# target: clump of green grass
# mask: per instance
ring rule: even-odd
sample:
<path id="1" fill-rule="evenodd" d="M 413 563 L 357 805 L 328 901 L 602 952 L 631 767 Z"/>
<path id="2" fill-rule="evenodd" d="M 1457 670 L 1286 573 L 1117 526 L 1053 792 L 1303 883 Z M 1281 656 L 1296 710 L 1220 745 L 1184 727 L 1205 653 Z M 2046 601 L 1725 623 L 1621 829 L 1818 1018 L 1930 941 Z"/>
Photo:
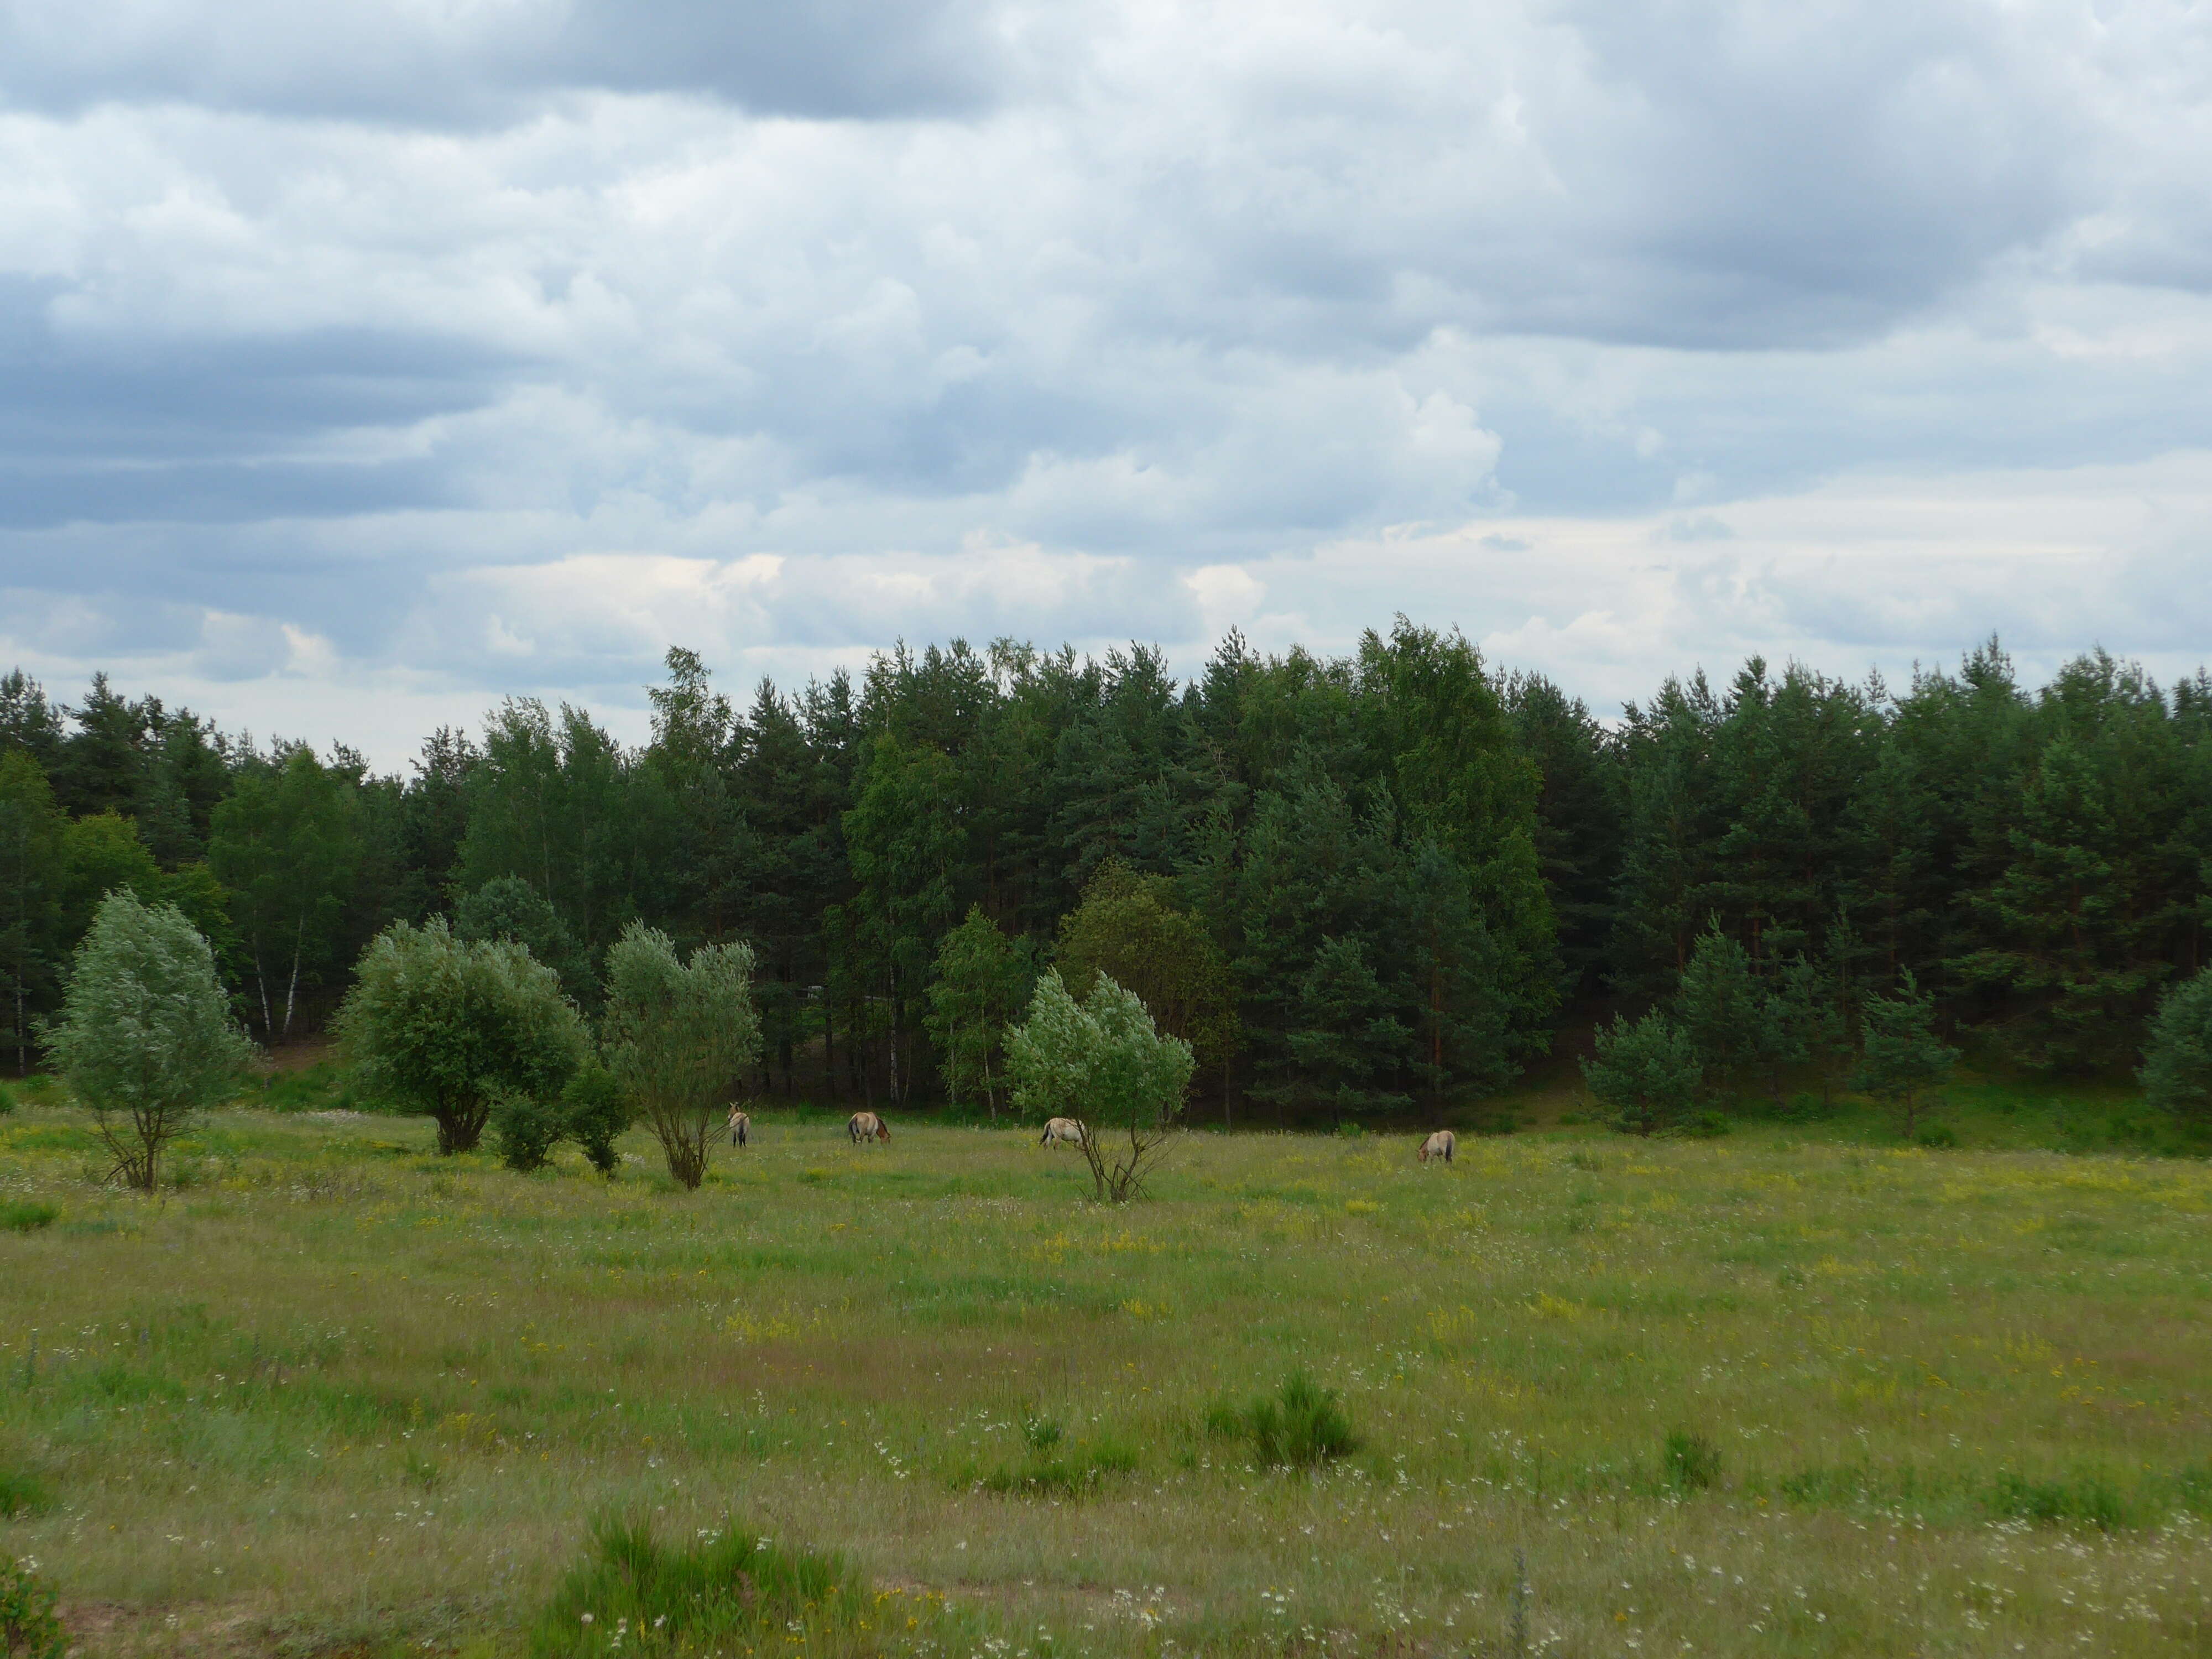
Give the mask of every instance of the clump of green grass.
<path id="1" fill-rule="evenodd" d="M 1960 1145 L 1958 1134 L 1951 1127 L 1942 1124 L 1933 1124 L 1922 1128 L 1916 1137 L 1916 1144 L 1925 1149 L 1954 1149 Z"/>
<path id="2" fill-rule="evenodd" d="M 51 1508 L 53 1501 L 51 1492 L 38 1478 L 24 1471 L 0 1468 L 0 1520 L 36 1514 Z"/>
<path id="3" fill-rule="evenodd" d="M 1037 1416 L 1024 1419 L 1022 1431 L 1028 1454 L 1022 1462 L 980 1473 L 964 1469 L 956 1485 L 973 1485 L 997 1493 L 1081 1497 L 1097 1491 L 1107 1476 L 1134 1471 L 1140 1461 L 1137 1449 L 1111 1433 L 1067 1440 L 1061 1425 L 1051 1417 Z"/>
<path id="4" fill-rule="evenodd" d="M 60 1212 L 52 1204 L 27 1200 L 12 1200 L 0 1205 L 0 1229 L 21 1233 L 27 1233 L 41 1230 L 52 1224 Z"/>
<path id="5" fill-rule="evenodd" d="M 598 1659 L 628 1650 L 667 1656 L 729 1650 L 800 1635 L 797 1645 L 806 1653 L 870 1653 L 874 1647 L 866 1586 L 842 1555 L 787 1547 L 731 1522 L 693 1547 L 671 1546 L 656 1536 L 648 1521 L 604 1518 L 594 1525 L 587 1560 L 572 1571 L 536 1622 L 528 1644 L 532 1659 Z"/>
<path id="6" fill-rule="evenodd" d="M 1243 1407 L 1220 1401 L 1208 1407 L 1204 1419 L 1206 1431 L 1216 1437 L 1249 1440 L 1255 1460 L 1263 1468 L 1313 1468 L 1356 1450 L 1359 1443 L 1335 1391 L 1322 1388 L 1302 1369 L 1287 1376 L 1274 1396 L 1261 1396 Z"/>
<path id="7" fill-rule="evenodd" d="M 2086 1524 L 2112 1531 L 2124 1523 L 2124 1504 L 2117 1491 L 2098 1478 L 2031 1480 L 2009 1473 L 1999 1475 L 1990 1494 L 1989 1505 L 1999 1516 L 2046 1524 Z"/>
<path id="8" fill-rule="evenodd" d="M 1678 1431 L 1668 1433 L 1663 1445 L 1662 1459 L 1668 1483 L 1684 1492 L 1708 1490 L 1717 1482 L 1722 1468 L 1718 1447 L 1707 1437 L 1692 1431 Z"/>
<path id="9" fill-rule="evenodd" d="M 12 1559 L 0 1570 L 0 1651 L 11 1659 L 64 1659 L 68 1645 L 66 1634 L 55 1610 L 57 1596 L 53 1587 L 34 1571 L 34 1564 Z"/>

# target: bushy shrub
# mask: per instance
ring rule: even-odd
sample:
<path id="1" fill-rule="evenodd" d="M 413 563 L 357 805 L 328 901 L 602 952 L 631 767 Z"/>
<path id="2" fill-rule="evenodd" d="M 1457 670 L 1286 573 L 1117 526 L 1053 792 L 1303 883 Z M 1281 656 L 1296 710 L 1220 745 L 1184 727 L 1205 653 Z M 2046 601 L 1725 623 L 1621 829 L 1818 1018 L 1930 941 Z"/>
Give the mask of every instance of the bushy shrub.
<path id="1" fill-rule="evenodd" d="M 406 1110 L 432 1116 L 438 1127 L 438 1151 L 447 1156 L 475 1148 L 495 1101 L 506 1094 L 542 1098 L 556 1093 L 588 1053 L 588 1035 L 555 974 L 514 941 L 465 941 L 456 938 L 441 917 L 420 927 L 396 922 L 374 939 L 359 961 L 355 984 L 338 1015 L 337 1026 L 367 1091 Z"/>
<path id="2" fill-rule="evenodd" d="M 47 1030 L 46 1046 L 76 1094 L 94 1109 L 96 1130 L 114 1161 L 112 1172 L 134 1188 L 150 1192 L 156 1187 L 161 1155 L 198 1114 L 234 1097 L 244 1079 L 252 1045 L 235 1024 L 207 941 L 173 906 L 147 907 L 125 889 L 106 896 L 76 950 L 61 1019 Z"/>
<path id="3" fill-rule="evenodd" d="M 1947 1149 L 1958 1147 L 1960 1142 L 1956 1132 L 1948 1125 L 1935 1124 L 1922 1128 L 1916 1138 L 1916 1144 L 1927 1149 Z"/>
<path id="4" fill-rule="evenodd" d="M 588 1061 L 576 1072 L 562 1092 L 568 1132 L 574 1138 L 592 1167 L 602 1175 L 611 1175 L 619 1167 L 620 1155 L 614 1143 L 630 1125 L 632 1115 L 629 1102 L 612 1073 L 597 1060 Z"/>
<path id="5" fill-rule="evenodd" d="M 58 1218 L 58 1210 L 52 1204 L 27 1200 L 12 1200 L 0 1205 L 0 1229 L 21 1233 L 28 1233 L 50 1226 Z"/>
<path id="6" fill-rule="evenodd" d="M 1288 1376 L 1275 1395 L 1259 1397 L 1243 1407 L 1220 1401 L 1206 1408 L 1204 1423 L 1208 1433 L 1217 1437 L 1249 1440 L 1255 1462 L 1264 1468 L 1311 1468 L 1355 1451 L 1359 1443 L 1335 1391 L 1322 1388 L 1309 1374 L 1301 1370 Z"/>
<path id="7" fill-rule="evenodd" d="M 490 1123 L 502 1162 L 508 1169 L 528 1173 L 545 1167 L 554 1148 L 570 1129 L 564 1102 L 505 1090 L 494 1096 L 490 1109 Z"/>
<path id="8" fill-rule="evenodd" d="M 6 1115 L 13 1113 L 16 1109 L 17 1104 L 12 1091 L 3 1085 L 0 1085 L 0 1115 Z"/>
<path id="9" fill-rule="evenodd" d="M 781 1644 L 795 1634 L 800 1651 L 866 1649 L 856 1638 L 870 1606 L 865 1583 L 842 1556 L 781 1546 L 734 1523 L 696 1545 L 664 1545 L 646 1521 L 609 1520 L 595 1524 L 588 1559 L 570 1572 L 532 1630 L 531 1659 L 607 1659 L 627 1650 L 657 1654 L 727 1653 Z"/>
<path id="10" fill-rule="evenodd" d="M 66 1634 L 56 1612 L 57 1592 L 36 1571 L 36 1561 L 11 1559 L 0 1571 L 0 1651 L 9 1659 L 64 1659 L 68 1646 Z"/>
<path id="11" fill-rule="evenodd" d="M 755 956 L 744 943 L 700 945 L 685 959 L 665 933 L 633 922 L 609 951 L 606 958 L 605 1053 L 609 1068 L 662 1146 L 672 1179 L 690 1190 L 701 1186 L 730 1090 L 759 1054 L 762 1028 L 751 988 Z"/>
<path id="12" fill-rule="evenodd" d="M 1708 1437 L 1692 1431 L 1675 1431 L 1667 1436 L 1662 1454 L 1668 1483 L 1686 1492 L 1707 1490 L 1716 1484 L 1720 1475 L 1721 1462 L 1718 1448 Z"/>

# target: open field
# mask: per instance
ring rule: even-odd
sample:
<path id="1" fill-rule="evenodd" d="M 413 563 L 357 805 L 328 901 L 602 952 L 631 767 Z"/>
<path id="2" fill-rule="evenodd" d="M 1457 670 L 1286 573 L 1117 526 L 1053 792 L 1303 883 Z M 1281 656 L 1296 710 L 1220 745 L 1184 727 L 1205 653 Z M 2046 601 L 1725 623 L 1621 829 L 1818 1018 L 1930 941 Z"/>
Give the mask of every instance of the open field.
<path id="1" fill-rule="evenodd" d="M 1149 1202 L 1111 1213 L 1086 1203 L 1077 1159 L 1012 1133 L 901 1124 L 888 1146 L 854 1149 L 833 1118 L 758 1112 L 756 1144 L 684 1196 L 633 1163 L 621 1180 L 508 1175 L 482 1158 L 439 1161 L 420 1121 L 228 1112 L 197 1137 L 183 1186 L 150 1204 L 101 1188 L 84 1118 L 49 1106 L 0 1119 L 0 1205 L 52 1206 L 52 1223 L 0 1232 L 1 1544 L 58 1580 L 83 1651 L 514 1651 L 601 1512 L 647 1516 L 678 1540 L 727 1525 L 846 1551 L 880 1589 L 943 1591 L 993 1653 L 1511 1653 L 1516 1551 L 1526 1559 L 1526 1651 L 1567 1655 L 2203 1654 L 2212 1640 L 2212 1170 L 2195 1161 L 1870 1148 L 1759 1127 L 1714 1142 L 1633 1143 L 1582 1129 L 1464 1141 L 1455 1166 L 1420 1170 L 1404 1137 L 1189 1136 Z M 1268 1472 L 1201 1425 L 1207 1404 L 1270 1390 L 1301 1365 L 1340 1392 L 1362 1448 L 1320 1474 Z"/>

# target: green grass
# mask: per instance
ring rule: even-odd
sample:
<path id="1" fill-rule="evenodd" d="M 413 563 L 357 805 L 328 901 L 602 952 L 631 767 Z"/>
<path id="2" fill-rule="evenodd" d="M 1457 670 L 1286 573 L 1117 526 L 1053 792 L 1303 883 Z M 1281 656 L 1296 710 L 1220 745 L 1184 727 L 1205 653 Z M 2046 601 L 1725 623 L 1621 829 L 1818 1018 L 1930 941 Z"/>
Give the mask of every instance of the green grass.
<path id="1" fill-rule="evenodd" d="M 144 1200 L 87 1182 L 82 1114 L 29 1103 L 0 1125 L 0 1201 L 56 1207 L 59 1224 L 0 1239 L 0 1471 L 34 1471 L 41 1500 L 0 1519 L 0 1553 L 36 1558 L 79 1624 L 81 1652 L 526 1653 L 578 1585 L 612 1585 L 607 1516 L 645 1522 L 670 1584 L 735 1586 L 732 1538 L 841 1565 L 871 1628 L 785 1618 L 773 1640 L 705 1636 L 702 1652 L 899 1651 L 1147 1655 L 1505 1651 L 1518 1552 L 1528 1562 L 1529 1650 L 1563 1654 L 2199 1654 L 2212 1628 L 2212 1474 L 2203 1416 L 2212 1351 L 2212 1169 L 2168 1157 L 1908 1147 L 1838 1123 L 1745 1123 L 1718 1140 L 1635 1142 L 1583 1127 L 1463 1139 L 1454 1166 L 1418 1167 L 1408 1134 L 1188 1136 L 1144 1205 L 1097 1209 L 1077 1162 L 1024 1133 L 902 1121 L 888 1146 L 849 1146 L 838 1113 L 757 1111 L 755 1146 L 719 1159 L 700 1193 L 672 1191 L 637 1134 L 611 1183 L 565 1149 L 551 1176 L 511 1176 L 486 1156 L 440 1161 L 420 1121 L 227 1111 L 180 1150 L 195 1182 Z M 1334 1399 L 1357 1448 L 1293 1472 L 1207 1431 L 1208 1406 L 1273 1401 L 1297 1372 Z"/>

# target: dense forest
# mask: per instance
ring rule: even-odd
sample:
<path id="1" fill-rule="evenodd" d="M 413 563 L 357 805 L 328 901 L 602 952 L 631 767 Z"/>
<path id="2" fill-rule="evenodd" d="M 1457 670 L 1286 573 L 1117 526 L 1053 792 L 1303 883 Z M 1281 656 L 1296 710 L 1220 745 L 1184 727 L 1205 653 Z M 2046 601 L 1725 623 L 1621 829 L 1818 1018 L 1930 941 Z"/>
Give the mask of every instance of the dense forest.
<path id="1" fill-rule="evenodd" d="M 2005 1063 L 2075 1074 L 2124 1074 L 2162 989 L 2203 965 L 2212 877 L 2212 683 L 2202 673 L 2167 690 L 2100 651 L 2029 689 L 1995 641 L 1900 690 L 1752 660 L 1723 686 L 1696 674 L 1606 722 L 1546 678 L 1492 669 L 1465 640 L 1401 622 L 1345 659 L 1258 654 L 1235 634 L 1184 684 L 1143 647 L 1096 659 L 1009 643 L 896 650 L 793 692 L 763 683 L 742 708 L 719 691 L 696 654 L 671 650 L 647 744 L 626 748 L 577 708 L 510 699 L 476 732 L 436 732 L 404 777 L 376 774 L 351 750 L 254 741 L 100 679 L 66 708 L 19 671 L 0 680 L 0 1039 L 26 1067 L 94 906 L 115 886 L 176 905 L 210 937 L 248 1027 L 267 1042 L 305 1036 L 329 1017 L 365 944 L 392 921 L 448 914 L 460 933 L 521 939 L 591 1011 L 605 947 L 641 918 L 684 941 L 749 942 L 765 1038 L 758 1089 L 882 1103 L 997 1099 L 995 1036 L 1042 966 L 1112 971 L 1197 1050 L 1201 1091 L 1216 1112 L 1337 1115 L 1481 1099 L 1547 1050 L 1562 1024 L 1681 1000 L 1716 962 L 1841 1051 L 1861 1000 L 1913 978 L 1954 1039 Z M 1798 1066 L 1824 1063 L 1820 1040 L 1773 1050 Z"/>

